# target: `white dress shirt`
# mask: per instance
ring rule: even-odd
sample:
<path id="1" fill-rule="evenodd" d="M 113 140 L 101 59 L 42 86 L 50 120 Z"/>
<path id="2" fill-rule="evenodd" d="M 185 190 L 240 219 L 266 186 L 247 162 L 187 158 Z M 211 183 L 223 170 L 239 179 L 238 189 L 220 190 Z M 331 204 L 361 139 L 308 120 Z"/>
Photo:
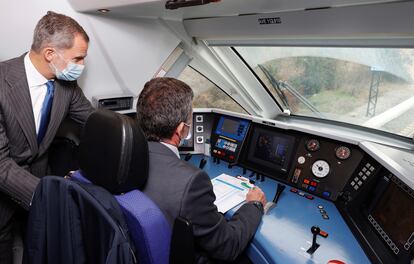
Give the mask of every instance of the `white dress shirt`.
<path id="1" fill-rule="evenodd" d="M 159 142 L 169 148 L 180 160 L 180 155 L 177 147 L 173 145 L 163 142 Z"/>
<path id="2" fill-rule="evenodd" d="M 37 70 L 31 61 L 28 52 L 24 59 L 24 63 L 31 99 L 36 131 L 38 134 L 40 123 L 42 106 L 47 92 L 47 88 L 46 84 L 48 80 Z"/>

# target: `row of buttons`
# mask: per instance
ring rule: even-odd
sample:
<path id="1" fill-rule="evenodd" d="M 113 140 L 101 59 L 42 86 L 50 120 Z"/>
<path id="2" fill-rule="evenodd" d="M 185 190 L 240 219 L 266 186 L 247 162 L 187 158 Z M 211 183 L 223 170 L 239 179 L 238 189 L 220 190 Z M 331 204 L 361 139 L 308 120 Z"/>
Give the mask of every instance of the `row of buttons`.
<path id="1" fill-rule="evenodd" d="M 308 179 L 304 179 L 303 182 L 305 184 L 312 185 L 310 186 L 317 187 L 318 183 L 313 181 L 311 181 Z"/>
<path id="2" fill-rule="evenodd" d="M 245 126 L 244 125 L 240 125 L 237 132 L 237 133 L 239 137 L 242 133 L 243 135 L 244 129 Z"/>
<path id="3" fill-rule="evenodd" d="M 290 192 L 298 194 L 298 195 L 306 198 L 310 200 L 312 200 L 315 198 L 311 195 L 305 194 L 304 192 L 300 191 L 299 190 L 295 188 L 291 188 L 290 191 Z"/>
<path id="4" fill-rule="evenodd" d="M 321 205 L 316 206 L 318 207 L 319 211 L 320 212 L 323 219 L 328 220 L 329 218 L 329 217 L 326 211 L 325 211 L 323 206 Z"/>
<path id="5" fill-rule="evenodd" d="M 223 149 L 231 151 L 231 152 L 235 152 L 236 148 L 237 148 L 237 144 L 236 143 L 232 143 L 228 141 L 222 139 L 218 139 L 216 145 L 217 146 Z"/>
<path id="6" fill-rule="evenodd" d="M 223 151 L 218 150 L 214 149 L 213 148 L 213 153 L 218 155 L 224 157 L 226 153 Z M 235 158 L 235 156 L 233 155 L 229 155 L 229 159 L 232 160 L 236 159 Z"/>
<path id="7" fill-rule="evenodd" d="M 307 189 L 309 191 L 314 192 L 316 191 L 316 187 L 305 184 L 302 184 L 302 188 Z M 332 195 L 331 194 L 329 191 L 326 191 L 322 192 L 322 195 L 327 198 L 328 198 Z"/>
<path id="8" fill-rule="evenodd" d="M 366 163 L 366 164 L 354 179 L 350 183 L 354 190 L 358 190 L 362 185 L 368 178 L 373 172 L 376 169 L 370 163 Z"/>
<path id="9" fill-rule="evenodd" d="M 306 189 L 313 192 L 316 191 L 316 187 L 307 185 L 308 184 L 302 184 L 302 188 Z"/>

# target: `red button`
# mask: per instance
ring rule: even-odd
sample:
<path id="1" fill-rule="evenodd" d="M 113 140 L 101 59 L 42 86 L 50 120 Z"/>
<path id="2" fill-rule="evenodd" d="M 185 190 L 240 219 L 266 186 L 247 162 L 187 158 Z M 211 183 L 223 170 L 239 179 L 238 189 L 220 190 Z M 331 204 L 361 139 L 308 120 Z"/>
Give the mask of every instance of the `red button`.
<path id="1" fill-rule="evenodd" d="M 328 264 L 347 264 L 345 262 L 338 260 L 330 260 L 329 259 Z"/>
<path id="2" fill-rule="evenodd" d="M 297 189 L 293 188 L 291 188 L 290 191 L 294 193 L 297 193 L 299 191 Z"/>
<path id="3" fill-rule="evenodd" d="M 319 235 L 320 235 L 325 238 L 328 237 L 328 233 L 322 230 L 320 230 Z"/>
<path id="4" fill-rule="evenodd" d="M 315 182 L 311 182 L 310 185 L 316 187 L 317 185 L 317 183 Z"/>
<path id="5" fill-rule="evenodd" d="M 305 179 L 302 181 L 306 184 L 309 184 L 311 182 L 307 179 Z"/>
<path id="6" fill-rule="evenodd" d="M 313 200 L 314 198 L 314 197 L 310 195 L 306 195 L 305 197 L 310 200 Z"/>

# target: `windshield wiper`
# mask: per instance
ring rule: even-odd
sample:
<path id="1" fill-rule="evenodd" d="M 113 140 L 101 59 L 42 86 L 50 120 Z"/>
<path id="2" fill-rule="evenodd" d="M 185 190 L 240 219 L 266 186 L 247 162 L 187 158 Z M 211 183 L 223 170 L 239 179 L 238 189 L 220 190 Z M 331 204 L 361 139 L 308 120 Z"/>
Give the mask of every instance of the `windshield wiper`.
<path id="1" fill-rule="evenodd" d="M 301 94 L 295 89 L 286 82 L 281 81 L 277 81 L 263 65 L 259 64 L 258 65 L 258 66 L 262 71 L 270 82 L 273 88 L 276 92 L 282 101 L 285 106 L 289 109 L 289 104 L 286 96 L 283 90 L 283 89 L 286 90 L 296 97 L 302 103 L 307 107 L 314 113 L 319 117 L 324 118 L 324 115 L 305 97 Z"/>
<path id="2" fill-rule="evenodd" d="M 282 90 L 281 89 L 279 83 L 270 73 L 263 65 L 259 64 L 258 65 L 258 66 L 263 73 L 264 73 L 266 77 L 270 82 L 273 88 L 276 92 L 284 105 L 287 109 L 290 109 L 289 104 L 289 103 L 286 96 Z"/>

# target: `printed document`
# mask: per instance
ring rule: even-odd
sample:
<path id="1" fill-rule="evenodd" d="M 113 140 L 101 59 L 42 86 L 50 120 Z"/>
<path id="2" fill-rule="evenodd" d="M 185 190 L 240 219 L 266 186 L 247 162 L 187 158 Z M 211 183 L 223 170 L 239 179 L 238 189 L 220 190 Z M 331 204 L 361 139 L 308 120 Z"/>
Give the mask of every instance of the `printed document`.
<path id="1" fill-rule="evenodd" d="M 212 180 L 213 190 L 217 199 L 214 203 L 217 207 L 219 212 L 226 213 L 227 211 L 245 201 L 246 195 L 249 189 L 255 186 L 249 183 L 248 179 L 240 176 L 236 177 L 231 176 L 226 174 L 221 174 Z"/>

